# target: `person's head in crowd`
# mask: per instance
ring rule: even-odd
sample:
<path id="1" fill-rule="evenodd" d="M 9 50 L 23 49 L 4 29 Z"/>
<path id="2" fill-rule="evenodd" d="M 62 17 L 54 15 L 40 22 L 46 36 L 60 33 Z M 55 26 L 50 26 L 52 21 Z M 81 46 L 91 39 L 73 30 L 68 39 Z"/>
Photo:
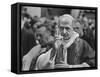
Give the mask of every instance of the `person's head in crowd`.
<path id="1" fill-rule="evenodd" d="M 50 24 L 45 22 L 43 19 L 41 22 L 40 21 L 35 24 L 34 27 L 36 31 L 35 31 L 35 35 L 37 40 L 39 41 L 40 44 L 43 46 L 46 46 L 46 44 L 50 43 L 50 41 L 53 41 L 54 39 L 53 36 L 52 36 L 50 28 L 48 26 L 50 26 Z M 44 18 L 43 18 L 44 19 Z"/>
<path id="2" fill-rule="evenodd" d="M 50 32 L 51 30 L 52 36 L 54 33 L 53 34 L 55 27 L 55 21 L 49 19 L 45 17 L 43 17 L 39 18 L 39 19 L 33 26 L 35 29 L 41 27 L 42 25 L 46 26 L 46 27 Z"/>
<path id="3" fill-rule="evenodd" d="M 80 31 L 76 31 L 79 30 L 79 29 L 76 30 L 76 27 L 79 27 L 75 25 L 77 24 L 73 22 L 76 20 L 70 15 L 69 14 L 65 14 L 65 15 L 59 17 L 59 24 L 61 35 L 65 37 L 65 39 L 70 39 L 71 37 L 71 32 L 75 31 L 76 32 L 77 32 L 79 35 Z"/>
<path id="4" fill-rule="evenodd" d="M 79 32 L 80 37 L 82 37 L 84 33 L 83 32 L 83 24 L 82 24 L 78 21 L 76 19 L 73 29 L 74 27 L 74 29 L 78 34 Z"/>
<path id="5" fill-rule="evenodd" d="M 75 18 L 76 19 L 79 17 L 80 11 L 79 9 L 72 9 L 71 12 L 71 16 Z"/>
<path id="6" fill-rule="evenodd" d="M 22 6 L 21 15 L 21 28 L 25 27 L 25 28 L 29 29 L 30 27 L 31 16 L 27 13 L 27 8 L 23 7 Z"/>
<path id="7" fill-rule="evenodd" d="M 26 13 L 27 12 L 27 8 L 26 7 L 22 7 L 22 13 Z"/>
<path id="8" fill-rule="evenodd" d="M 45 21 L 46 23 L 46 18 L 45 17 L 36 19 L 35 18 L 33 19 L 37 22 L 33 24 L 33 28 L 37 29 L 41 27 L 44 23 Z"/>
<path id="9" fill-rule="evenodd" d="M 26 16 L 24 16 L 24 17 L 21 21 L 21 28 L 25 27 L 25 28 L 29 29 L 31 25 L 30 24 L 31 18 Z"/>
<path id="10" fill-rule="evenodd" d="M 32 17 L 31 18 L 30 24 L 33 31 L 34 33 L 35 31 L 34 25 L 38 22 L 39 18 L 36 16 Z"/>
<path id="11" fill-rule="evenodd" d="M 89 27 L 92 31 L 93 30 L 95 29 L 95 21 L 93 19 L 89 19 L 89 23 L 88 21 Z"/>
<path id="12" fill-rule="evenodd" d="M 89 27 L 88 22 L 88 18 L 84 15 L 86 14 L 83 14 L 83 18 L 82 19 L 84 26 L 83 28 L 86 29 Z"/>
<path id="13" fill-rule="evenodd" d="M 27 12 L 27 8 L 23 7 L 20 9 L 22 9 L 21 12 L 21 19 L 23 19 L 26 12 Z"/>
<path id="14" fill-rule="evenodd" d="M 28 19 L 32 17 L 28 14 L 27 9 L 26 7 L 22 7 L 21 14 L 21 19 L 25 20 L 24 19 L 24 18 Z"/>
<path id="15" fill-rule="evenodd" d="M 83 10 L 80 10 L 80 12 L 78 18 L 81 20 L 83 18 L 84 14 Z"/>

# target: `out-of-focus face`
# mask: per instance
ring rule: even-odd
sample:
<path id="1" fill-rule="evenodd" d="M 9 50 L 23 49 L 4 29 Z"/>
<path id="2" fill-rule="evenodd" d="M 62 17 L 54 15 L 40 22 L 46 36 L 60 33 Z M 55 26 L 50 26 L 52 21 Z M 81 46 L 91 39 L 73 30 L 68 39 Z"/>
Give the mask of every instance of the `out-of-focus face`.
<path id="1" fill-rule="evenodd" d="M 36 32 L 36 37 L 38 41 L 39 39 L 40 44 L 44 45 L 48 43 L 50 35 L 51 34 L 47 31 L 46 27 L 43 26 L 43 27 L 38 28 Z"/>
<path id="2" fill-rule="evenodd" d="M 80 36 L 84 36 L 83 35 L 82 25 L 78 22 L 76 22 L 73 26 L 74 31 L 78 33 Z"/>

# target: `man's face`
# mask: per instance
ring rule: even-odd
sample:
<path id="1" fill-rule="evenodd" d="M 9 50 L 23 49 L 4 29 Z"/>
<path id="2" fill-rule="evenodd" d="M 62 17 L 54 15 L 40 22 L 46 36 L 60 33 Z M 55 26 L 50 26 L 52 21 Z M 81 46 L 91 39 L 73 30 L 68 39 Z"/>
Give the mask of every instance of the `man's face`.
<path id="1" fill-rule="evenodd" d="M 66 40 L 70 39 L 70 33 L 71 29 L 68 24 L 66 25 L 60 25 L 60 28 L 61 36 L 63 36 L 63 39 Z"/>
<path id="2" fill-rule="evenodd" d="M 66 40 L 70 39 L 70 33 L 72 29 L 71 24 L 72 26 L 72 20 L 71 20 L 67 18 L 61 18 L 59 21 L 59 26 L 61 34 L 62 37 L 63 35 L 63 39 Z"/>
<path id="3" fill-rule="evenodd" d="M 83 26 L 82 28 L 83 24 L 82 26 L 79 22 L 75 22 L 75 24 L 73 26 L 74 31 L 76 32 L 81 36 L 83 36 L 83 29 L 82 31 Z"/>
<path id="4" fill-rule="evenodd" d="M 43 26 L 43 27 L 38 28 L 36 33 L 36 37 L 38 41 L 39 39 L 40 44 L 45 45 L 43 44 L 47 44 L 50 36 L 50 34 L 47 30 L 46 27 Z"/>

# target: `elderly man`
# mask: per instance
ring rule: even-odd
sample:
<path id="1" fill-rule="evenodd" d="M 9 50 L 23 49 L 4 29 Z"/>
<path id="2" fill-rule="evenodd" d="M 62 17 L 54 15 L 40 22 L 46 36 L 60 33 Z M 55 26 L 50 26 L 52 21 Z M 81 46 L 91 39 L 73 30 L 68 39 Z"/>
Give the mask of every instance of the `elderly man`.
<path id="1" fill-rule="evenodd" d="M 67 14 L 66 14 L 62 16 L 61 16 L 59 20 L 60 24 L 60 30 L 61 34 L 64 38 L 64 44 L 63 44 L 65 47 L 67 51 L 66 55 L 67 54 L 68 55 L 64 58 L 68 58 L 66 60 L 66 64 L 64 63 L 65 64 L 60 64 L 54 67 L 59 68 L 71 68 L 86 67 L 91 67 L 95 66 L 95 51 L 93 51 L 93 50 L 88 43 L 84 40 L 79 38 L 78 34 L 79 36 L 79 34 L 74 31 L 73 28 L 75 24 L 74 22 L 73 24 L 74 19 L 73 17 Z M 68 44 L 69 42 L 69 46 Z"/>

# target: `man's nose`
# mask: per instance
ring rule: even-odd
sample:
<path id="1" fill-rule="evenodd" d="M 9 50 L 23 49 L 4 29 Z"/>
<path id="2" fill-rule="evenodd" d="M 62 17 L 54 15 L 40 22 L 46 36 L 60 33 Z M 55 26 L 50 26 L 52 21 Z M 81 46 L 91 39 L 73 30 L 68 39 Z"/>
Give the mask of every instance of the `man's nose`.
<path id="1" fill-rule="evenodd" d="M 64 28 L 63 32 L 66 33 L 67 32 L 65 28 Z"/>

